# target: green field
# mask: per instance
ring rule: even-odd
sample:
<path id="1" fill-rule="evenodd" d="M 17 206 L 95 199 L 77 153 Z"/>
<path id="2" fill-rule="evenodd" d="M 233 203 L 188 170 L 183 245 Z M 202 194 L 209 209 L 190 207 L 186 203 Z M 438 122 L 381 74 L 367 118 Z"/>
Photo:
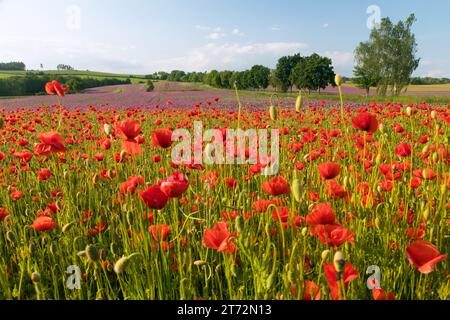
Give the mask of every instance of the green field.
<path id="1" fill-rule="evenodd" d="M 131 82 L 134 83 L 144 82 L 148 79 L 145 79 L 144 75 L 134 75 L 120 74 L 110 73 L 91 71 L 81 71 L 77 70 L 69 71 L 63 70 L 65 71 L 50 70 L 44 71 L 4 71 L 0 70 L 0 78 L 6 78 L 14 76 L 24 76 L 28 73 L 40 74 L 42 72 L 46 75 L 65 76 L 75 76 L 83 78 L 89 77 L 98 79 L 111 78 L 116 78 L 121 80 L 125 80 L 130 77 Z"/>

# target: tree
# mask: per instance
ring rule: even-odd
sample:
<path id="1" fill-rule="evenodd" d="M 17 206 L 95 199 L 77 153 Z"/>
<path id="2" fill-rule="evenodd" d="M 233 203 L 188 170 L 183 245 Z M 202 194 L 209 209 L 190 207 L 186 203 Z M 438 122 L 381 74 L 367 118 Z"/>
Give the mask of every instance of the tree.
<path id="1" fill-rule="evenodd" d="M 187 74 L 183 71 L 178 70 L 174 70 L 168 75 L 167 80 L 171 81 L 175 81 L 178 82 L 182 81 L 182 78 Z"/>
<path id="2" fill-rule="evenodd" d="M 74 70 L 74 68 L 69 65 L 62 64 L 58 64 L 57 66 L 57 70 L 59 71 L 62 70 L 71 71 L 69 70 Z"/>
<path id="3" fill-rule="evenodd" d="M 323 57 L 315 53 L 302 59 L 294 68 L 291 73 L 290 80 L 298 89 L 317 90 L 324 89 L 330 84 L 334 85 L 334 79 L 335 73 L 334 73 L 331 59 L 327 57 Z"/>
<path id="4" fill-rule="evenodd" d="M 269 83 L 270 69 L 261 65 L 254 65 L 251 69 L 253 80 L 254 83 L 256 88 L 261 89 L 265 89 L 268 87 Z"/>
<path id="5" fill-rule="evenodd" d="M 25 71 L 26 67 L 24 63 L 22 62 L 9 62 L 5 63 L 0 63 L 0 70 L 11 71 Z"/>
<path id="6" fill-rule="evenodd" d="M 292 92 L 293 83 L 290 76 L 293 69 L 302 59 L 301 55 L 299 53 L 292 56 L 287 56 L 281 57 L 278 61 L 276 68 L 274 72 L 272 82 L 276 88 L 280 89 L 282 92 L 286 92 L 290 88 Z"/>
<path id="7" fill-rule="evenodd" d="M 146 91 L 148 92 L 152 92 L 154 89 L 154 85 L 152 81 L 150 80 L 148 80 L 147 83 L 147 89 Z"/>
<path id="8" fill-rule="evenodd" d="M 379 28 L 374 28 L 371 32 L 369 40 L 359 44 L 355 51 L 355 59 L 357 63 L 355 70 L 358 74 L 361 81 L 370 82 L 377 79 L 377 90 L 379 94 L 386 95 L 389 88 L 392 95 L 397 96 L 401 93 L 403 89 L 409 85 L 412 73 L 416 70 L 420 62 L 420 58 L 416 58 L 417 48 L 415 37 L 411 30 L 412 25 L 416 20 L 413 13 L 404 21 L 399 21 L 395 26 L 389 18 L 382 18 Z"/>
<path id="9" fill-rule="evenodd" d="M 224 70 L 226 71 L 222 71 L 219 73 L 221 86 L 223 88 L 228 88 L 228 89 L 232 88 L 233 85 L 230 80 L 233 73 L 230 71 Z"/>
<path id="10" fill-rule="evenodd" d="M 371 87 L 377 87 L 381 80 L 380 69 L 376 58 L 372 51 L 371 47 L 366 43 L 362 43 L 355 49 L 355 55 L 356 65 L 354 69 L 354 77 L 353 82 L 355 82 L 358 87 L 366 90 L 366 95 L 369 96 Z"/>

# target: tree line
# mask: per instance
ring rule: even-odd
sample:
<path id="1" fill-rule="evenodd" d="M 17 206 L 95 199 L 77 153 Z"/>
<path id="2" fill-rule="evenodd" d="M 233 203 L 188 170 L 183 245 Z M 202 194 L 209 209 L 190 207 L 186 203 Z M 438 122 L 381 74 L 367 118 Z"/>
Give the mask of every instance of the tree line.
<path id="1" fill-rule="evenodd" d="M 26 65 L 22 62 L 0 62 L 0 70 L 5 71 L 25 71 L 26 67 Z"/>
<path id="2" fill-rule="evenodd" d="M 334 73 L 331 59 L 327 57 L 323 57 L 315 53 L 309 56 L 303 56 L 299 53 L 294 55 L 281 57 L 278 61 L 275 69 L 271 69 L 262 65 L 255 65 L 248 70 L 238 71 L 222 70 L 224 71 L 213 70 L 209 72 L 186 72 L 179 70 L 174 70 L 169 73 L 161 71 L 146 76 L 147 79 L 154 80 L 162 80 L 182 82 L 190 82 L 203 83 L 218 88 L 233 89 L 235 82 L 238 89 L 245 89 L 262 90 L 267 89 L 270 85 L 278 91 L 285 92 L 294 88 L 311 91 L 323 89 L 330 85 L 334 85 Z"/>
<path id="3" fill-rule="evenodd" d="M 89 88 L 113 85 L 125 84 L 129 84 L 131 83 L 130 79 L 122 80 L 114 78 L 104 78 L 102 79 L 86 77 L 62 76 L 53 76 L 28 74 L 24 76 L 16 76 L 0 79 L 0 96 L 17 96 L 36 95 L 45 94 L 45 84 L 52 80 L 56 80 L 65 86 L 69 86 L 72 94 L 83 90 Z"/>

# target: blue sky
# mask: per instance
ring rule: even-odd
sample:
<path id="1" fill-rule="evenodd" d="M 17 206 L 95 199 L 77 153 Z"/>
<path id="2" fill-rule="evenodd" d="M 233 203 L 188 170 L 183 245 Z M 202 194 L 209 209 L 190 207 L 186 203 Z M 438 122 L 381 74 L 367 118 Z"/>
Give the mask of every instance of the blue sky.
<path id="1" fill-rule="evenodd" d="M 351 76 L 353 65 L 353 52 L 357 44 L 368 39 L 370 31 L 367 25 L 381 17 L 389 16 L 393 21 L 404 19 L 411 13 L 415 13 L 417 21 L 413 28 L 418 42 L 418 55 L 421 59 L 420 68 L 414 73 L 421 76 L 450 77 L 450 1 L 431 0 L 427 1 L 415 0 L 382 1 L 372 0 L 311 1 L 277 0 L 167 0 L 163 1 L 143 0 L 63 0 L 55 1 L 39 0 L 0 0 L 0 61 L 18 60 L 24 61 L 29 69 L 37 69 L 42 62 L 45 69 L 54 69 L 58 63 L 69 64 L 76 68 L 110 72 L 147 74 L 153 71 L 179 69 L 190 71 L 205 71 L 213 69 L 243 70 L 259 63 L 273 68 L 279 56 L 300 52 L 306 55 L 314 52 L 332 57 L 336 72 Z"/>

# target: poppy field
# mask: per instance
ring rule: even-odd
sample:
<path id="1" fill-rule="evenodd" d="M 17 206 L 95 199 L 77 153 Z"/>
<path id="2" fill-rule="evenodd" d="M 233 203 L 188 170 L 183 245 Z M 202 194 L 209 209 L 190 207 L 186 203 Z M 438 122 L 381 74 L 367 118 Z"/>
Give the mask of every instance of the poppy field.
<path id="1" fill-rule="evenodd" d="M 434 104 L 366 103 L 301 101 L 245 98 L 239 106 L 229 97 L 223 98 L 220 92 L 191 92 L 182 104 L 168 100 L 138 105 L 86 104 L 68 107 L 65 103 L 67 89 L 52 81 L 45 87 L 53 102 L 39 106 L 3 107 L 0 99 L 0 299 L 89 299 L 188 300 L 192 299 L 363 300 L 447 300 L 450 296 L 449 252 L 450 168 L 449 140 L 450 105 Z M 192 130 L 195 121 L 201 121 L 204 127 L 224 130 L 231 128 L 279 129 L 279 170 L 273 175 L 264 175 L 265 165 L 260 163 L 228 164 L 174 163 L 172 133 L 177 129 Z M 166 97 L 178 95 L 167 91 Z"/>

